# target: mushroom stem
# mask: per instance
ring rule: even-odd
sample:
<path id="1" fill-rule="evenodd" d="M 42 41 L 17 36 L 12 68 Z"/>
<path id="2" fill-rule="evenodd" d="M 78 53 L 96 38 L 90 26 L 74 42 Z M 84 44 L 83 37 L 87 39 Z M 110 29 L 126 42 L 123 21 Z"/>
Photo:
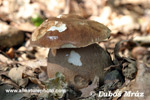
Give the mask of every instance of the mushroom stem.
<path id="1" fill-rule="evenodd" d="M 58 49 L 51 49 L 51 52 L 54 57 L 56 56 L 57 50 Z"/>
<path id="2" fill-rule="evenodd" d="M 65 78 L 69 85 L 73 86 L 78 89 L 84 88 L 88 86 L 90 82 L 94 83 L 93 79 L 94 81 L 95 76 L 99 77 L 99 85 L 103 84 L 104 72 L 104 68 L 105 68 L 113 64 L 109 54 L 102 48 L 97 44 L 93 44 L 86 47 L 80 48 L 66 48 L 58 49 L 57 51 L 57 55 L 54 57 L 52 53 L 53 52 L 49 52 L 48 59 L 48 65 L 47 69 L 48 77 L 52 78 L 53 77 L 55 76 L 55 73 L 60 72 L 64 74 L 65 76 Z"/>

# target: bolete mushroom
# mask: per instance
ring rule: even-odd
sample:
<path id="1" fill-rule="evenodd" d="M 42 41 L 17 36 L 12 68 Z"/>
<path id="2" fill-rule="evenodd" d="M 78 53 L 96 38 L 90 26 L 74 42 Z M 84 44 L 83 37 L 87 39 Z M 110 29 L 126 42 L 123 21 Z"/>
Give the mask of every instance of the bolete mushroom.
<path id="1" fill-rule="evenodd" d="M 52 17 L 46 20 L 36 29 L 32 35 L 31 40 L 31 44 L 50 48 L 51 50 L 48 55 L 48 64 L 47 69 L 48 75 L 50 78 L 54 77 L 56 72 L 60 72 L 64 74 L 67 82 L 70 84 L 68 85 L 73 85 L 75 88 L 80 89 L 86 87 L 93 81 L 96 76 L 100 79 L 100 82 L 103 82 L 104 71 L 102 70 L 106 67 L 107 67 L 112 64 L 111 58 L 110 57 L 108 53 L 97 44 L 96 43 L 104 40 L 110 37 L 110 29 L 108 28 L 104 25 L 95 21 L 85 19 L 77 15 L 69 15 L 65 14 L 57 17 Z M 56 51 L 57 49 L 57 53 L 56 55 Z"/>

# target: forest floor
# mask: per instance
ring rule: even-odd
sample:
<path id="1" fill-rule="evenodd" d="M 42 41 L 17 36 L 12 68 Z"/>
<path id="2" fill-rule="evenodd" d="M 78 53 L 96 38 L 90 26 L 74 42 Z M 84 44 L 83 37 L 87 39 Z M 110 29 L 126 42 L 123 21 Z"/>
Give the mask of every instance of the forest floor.
<path id="1" fill-rule="evenodd" d="M 150 100 L 150 44 L 150 2 L 147 0 L 93 0 L 19 0 L 0 0 L 0 100 L 67 100 L 132 100 Z M 30 45 L 30 41 L 31 35 L 35 28 L 39 26 L 43 21 L 50 17 L 54 17 L 64 13 L 75 13 L 88 19 L 97 21 L 104 24 L 111 29 L 111 37 L 106 41 L 99 43 L 99 45 L 110 53 L 114 65 L 110 66 L 106 69 L 104 69 L 106 74 L 105 73 L 104 85 L 100 87 L 96 86 L 92 93 L 89 89 L 81 91 L 87 96 L 81 95 L 81 92 L 69 87 L 67 92 L 54 93 L 32 92 L 27 92 L 27 90 L 32 89 L 43 89 L 46 87 L 54 86 L 50 84 L 57 84 L 57 79 L 61 79 L 61 75 L 52 79 L 48 79 L 46 72 L 47 61 L 47 57 L 49 49 Z M 17 91 L 12 93 L 5 90 L 15 90 Z M 109 93 L 104 96 L 99 95 L 102 93 Z M 65 88 L 58 84 L 61 89 Z"/>

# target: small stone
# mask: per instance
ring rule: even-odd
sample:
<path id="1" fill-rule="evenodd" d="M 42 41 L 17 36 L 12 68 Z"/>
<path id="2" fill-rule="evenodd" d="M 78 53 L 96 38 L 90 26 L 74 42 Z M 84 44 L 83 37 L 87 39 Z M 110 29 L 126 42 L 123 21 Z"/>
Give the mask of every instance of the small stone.
<path id="1" fill-rule="evenodd" d="M 21 31 L 13 27 L 9 27 L 7 30 L 0 32 L 0 49 L 7 48 L 18 45 L 23 43 L 24 39 L 24 33 Z"/>
<path id="2" fill-rule="evenodd" d="M 123 84 L 124 80 L 124 78 L 121 73 L 117 70 L 113 70 L 113 71 L 107 73 L 104 79 L 104 86 L 107 87 L 107 88 L 113 90 L 111 89 L 115 89 L 119 87 Z"/>
<path id="3" fill-rule="evenodd" d="M 125 63 L 127 64 L 123 64 L 123 70 L 122 68 L 123 75 L 127 78 L 131 80 L 135 78 L 137 72 L 136 63 L 133 62 L 129 64 Z"/>

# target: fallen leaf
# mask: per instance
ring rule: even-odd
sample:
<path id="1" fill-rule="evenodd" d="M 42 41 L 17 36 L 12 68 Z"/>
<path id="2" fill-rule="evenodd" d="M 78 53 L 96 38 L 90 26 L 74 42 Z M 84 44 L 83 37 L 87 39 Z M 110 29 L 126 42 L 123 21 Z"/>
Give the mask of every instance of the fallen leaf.
<path id="1" fill-rule="evenodd" d="M 6 53 L 11 59 L 14 58 L 14 49 L 12 48 L 10 48 Z"/>
<path id="2" fill-rule="evenodd" d="M 150 74 L 150 68 L 145 65 L 144 63 L 139 61 L 137 64 L 138 70 L 137 74 L 135 79 L 128 83 L 128 85 L 121 89 L 120 89 L 123 93 L 124 91 L 124 93 L 120 100 L 150 100 L 150 95 L 149 97 L 150 91 L 150 76 L 149 78 Z M 119 100 L 117 99 L 112 99 L 115 100 Z M 131 94 L 132 93 L 134 94 Z"/>
<path id="3" fill-rule="evenodd" d="M 94 92 L 94 89 L 98 87 L 99 79 L 99 77 L 95 77 L 92 83 L 92 84 L 85 88 L 81 89 L 82 94 L 81 97 L 88 97 L 93 90 Z"/>
<path id="4" fill-rule="evenodd" d="M 15 82 L 19 85 L 19 86 L 24 87 L 28 84 L 28 80 L 29 79 L 25 78 L 23 80 L 22 75 L 25 69 L 26 68 L 21 66 L 17 68 L 13 68 L 9 71 L 8 76 Z"/>
<path id="5" fill-rule="evenodd" d="M 45 87 L 45 86 L 39 79 L 32 77 L 28 77 L 32 83 L 36 84 L 42 89 L 46 88 Z"/>

